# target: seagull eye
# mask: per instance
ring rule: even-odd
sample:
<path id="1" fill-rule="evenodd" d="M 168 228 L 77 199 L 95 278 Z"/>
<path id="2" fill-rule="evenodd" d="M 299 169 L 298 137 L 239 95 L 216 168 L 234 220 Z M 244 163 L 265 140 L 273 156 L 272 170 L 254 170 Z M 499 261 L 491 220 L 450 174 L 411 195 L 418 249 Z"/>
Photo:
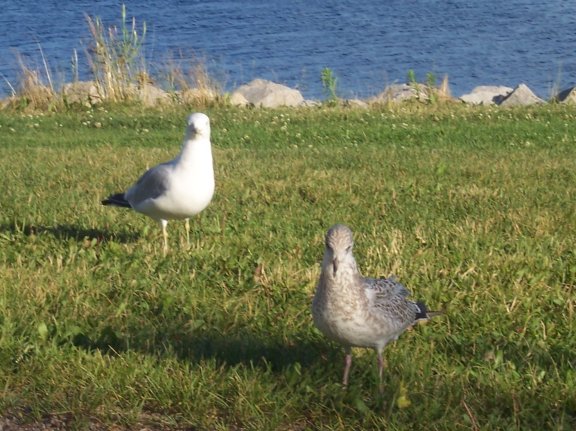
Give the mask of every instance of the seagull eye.
<path id="1" fill-rule="evenodd" d="M 351 244 L 350 246 L 349 246 L 344 250 L 348 253 L 351 252 L 352 248 Z"/>

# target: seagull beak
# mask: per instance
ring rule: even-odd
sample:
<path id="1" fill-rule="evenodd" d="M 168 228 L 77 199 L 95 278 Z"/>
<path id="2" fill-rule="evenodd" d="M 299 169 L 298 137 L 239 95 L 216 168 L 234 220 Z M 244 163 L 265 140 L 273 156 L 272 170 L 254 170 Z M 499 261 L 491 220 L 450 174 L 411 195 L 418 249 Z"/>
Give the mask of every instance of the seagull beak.
<path id="1" fill-rule="evenodd" d="M 333 275 L 335 276 L 337 271 L 339 262 L 337 258 L 333 258 L 332 262 L 333 268 Z"/>

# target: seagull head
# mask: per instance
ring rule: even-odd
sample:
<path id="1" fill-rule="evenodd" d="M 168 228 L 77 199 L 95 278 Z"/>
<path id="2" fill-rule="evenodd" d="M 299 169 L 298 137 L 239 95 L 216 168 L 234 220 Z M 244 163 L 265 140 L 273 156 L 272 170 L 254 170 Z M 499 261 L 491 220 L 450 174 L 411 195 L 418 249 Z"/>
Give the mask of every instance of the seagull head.
<path id="1" fill-rule="evenodd" d="M 354 242 L 353 241 L 353 235 L 351 229 L 345 225 L 341 224 L 336 224 L 329 229 L 326 235 L 325 242 L 325 265 L 329 265 L 332 267 L 333 275 L 336 276 L 340 265 L 347 262 L 354 263 L 354 258 L 352 252 Z"/>
<path id="2" fill-rule="evenodd" d="M 191 137 L 203 137 L 210 138 L 210 121 L 208 116 L 202 113 L 193 113 L 187 117 L 187 135 Z"/>

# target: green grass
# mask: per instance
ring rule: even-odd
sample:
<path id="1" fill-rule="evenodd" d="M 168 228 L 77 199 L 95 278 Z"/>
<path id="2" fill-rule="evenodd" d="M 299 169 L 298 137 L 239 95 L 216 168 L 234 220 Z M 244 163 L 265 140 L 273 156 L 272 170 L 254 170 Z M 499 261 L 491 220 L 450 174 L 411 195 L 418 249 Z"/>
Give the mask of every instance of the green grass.
<path id="1" fill-rule="evenodd" d="M 99 205 L 100 199 L 131 184 L 145 168 L 172 157 L 180 147 L 186 112 L 182 110 L 150 111 L 122 107 L 42 115 L 0 114 L 0 169 L 3 185 L 0 203 L 0 413 L 31 423 L 48 415 L 64 416 L 71 427 L 86 428 L 89 423 L 116 424 L 127 427 L 270 430 L 339 429 L 438 430 L 550 429 L 567 430 L 576 428 L 576 288 L 576 109 L 553 105 L 515 110 L 446 107 L 382 110 L 311 109 L 270 111 L 211 108 L 217 190 L 213 202 L 200 217 L 192 220 L 192 247 L 186 251 L 182 222 L 169 223 L 171 253 L 164 257 L 159 227 L 143 215 Z M 349 224 L 356 233 L 356 257 L 365 275 L 395 275 L 432 308 L 447 307 L 446 315 L 403 335 L 386 349 L 385 393 L 379 395 L 374 352 L 356 351 L 349 390 L 340 388 L 344 352 L 313 329 L 310 306 L 327 228 L 338 221 Z"/>

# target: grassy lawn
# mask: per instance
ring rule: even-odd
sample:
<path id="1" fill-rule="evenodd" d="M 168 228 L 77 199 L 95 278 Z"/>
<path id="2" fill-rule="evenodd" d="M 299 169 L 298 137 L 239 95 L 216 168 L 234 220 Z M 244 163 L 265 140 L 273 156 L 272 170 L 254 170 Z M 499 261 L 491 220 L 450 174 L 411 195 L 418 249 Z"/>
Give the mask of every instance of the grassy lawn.
<path id="1" fill-rule="evenodd" d="M 414 430 L 575 429 L 576 421 L 576 108 L 549 106 L 517 110 L 453 107 L 353 110 L 338 109 L 264 110 L 212 108 L 205 111 L 211 118 L 217 189 L 213 202 L 198 218 L 192 219 L 192 245 L 186 248 L 183 222 L 169 223 L 171 252 L 164 258 L 159 226 L 141 214 L 100 206 L 100 199 L 129 185 L 148 167 L 173 157 L 178 151 L 188 110 L 157 111 L 115 107 L 54 114 L 28 115 L 0 112 L 0 307 L 0 414 L 31 423 L 49 416 L 65 417 L 69 427 L 86 428 L 91 423 L 127 427 L 244 430 L 361 429 Z M 385 394 L 378 393 L 375 352 L 356 350 L 348 391 L 340 386 L 344 351 L 313 328 L 310 307 L 327 229 L 337 221 L 350 225 L 356 234 L 355 254 L 364 275 L 383 276 L 394 274 L 433 309 L 446 308 L 448 314 L 408 332 L 386 348 Z"/>

